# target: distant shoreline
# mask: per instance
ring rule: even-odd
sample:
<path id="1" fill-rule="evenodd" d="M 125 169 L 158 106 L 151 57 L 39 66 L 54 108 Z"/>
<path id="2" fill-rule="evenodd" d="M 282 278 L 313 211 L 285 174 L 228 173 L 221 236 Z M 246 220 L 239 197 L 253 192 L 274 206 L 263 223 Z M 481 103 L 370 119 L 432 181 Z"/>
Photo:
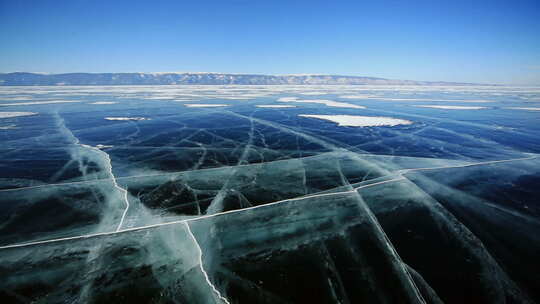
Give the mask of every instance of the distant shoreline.
<path id="1" fill-rule="evenodd" d="M 175 72 L 167 73 L 73 73 L 52 74 L 19 72 L 13 73 L 0 73 L 0 86 L 89 86 L 122 85 L 401 85 L 408 86 L 412 85 L 431 86 L 502 86 L 494 84 L 484 84 L 461 82 L 427 81 L 399 80 L 373 77 L 315 74 L 297 75 L 232 74 L 228 73 L 197 73 L 191 72 L 179 73 Z"/>

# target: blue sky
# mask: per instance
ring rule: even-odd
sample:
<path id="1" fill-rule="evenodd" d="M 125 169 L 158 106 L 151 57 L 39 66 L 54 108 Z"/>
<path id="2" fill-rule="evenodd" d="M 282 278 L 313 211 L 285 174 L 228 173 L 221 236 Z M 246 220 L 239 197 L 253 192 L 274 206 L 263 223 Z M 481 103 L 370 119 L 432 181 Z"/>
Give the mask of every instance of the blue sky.
<path id="1" fill-rule="evenodd" d="M 540 84 L 540 1 L 503 1 L 491 0 L 463 1 L 276 1 L 238 1 L 230 0 L 212 1 L 60 0 L 48 1 L 0 0 L 0 72 L 29 71 L 58 73 L 65 72 L 124 72 L 197 71 L 276 74 L 311 73 L 359 75 L 418 80 L 466 81 L 488 83 Z"/>

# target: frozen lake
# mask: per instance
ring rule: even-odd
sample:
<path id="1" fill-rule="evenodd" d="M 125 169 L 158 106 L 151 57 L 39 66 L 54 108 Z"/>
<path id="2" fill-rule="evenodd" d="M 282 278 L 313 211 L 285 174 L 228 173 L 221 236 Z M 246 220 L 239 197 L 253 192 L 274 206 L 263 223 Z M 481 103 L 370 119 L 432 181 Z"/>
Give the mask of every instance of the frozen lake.
<path id="1" fill-rule="evenodd" d="M 168 86 L 0 87 L 0 297 L 8 302 L 27 301 L 45 302 L 216 303 L 470 303 L 532 303 L 540 300 L 540 87 L 490 86 Z"/>

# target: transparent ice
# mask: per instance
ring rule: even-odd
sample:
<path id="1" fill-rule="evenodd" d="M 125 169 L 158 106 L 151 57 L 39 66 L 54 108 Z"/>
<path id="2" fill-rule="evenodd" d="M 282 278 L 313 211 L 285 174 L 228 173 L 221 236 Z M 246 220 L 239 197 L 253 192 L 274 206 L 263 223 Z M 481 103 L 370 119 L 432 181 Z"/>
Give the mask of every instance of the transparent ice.
<path id="1" fill-rule="evenodd" d="M 0 116 L 0 294 L 1 303 L 470 303 L 534 303 L 540 301 L 540 158 L 540 111 L 540 89 L 531 87 L 299 86 L 136 86 L 90 87 L 0 87 L 0 112 L 30 112 L 38 114 L 22 116 L 7 114 Z M 408 125 L 351 127 L 299 115 L 351 115 L 394 118 L 413 122 Z M 283 99 L 296 107 L 256 107 L 260 105 L 283 105 Z M 188 107 L 184 104 L 215 104 L 221 107 Z"/>

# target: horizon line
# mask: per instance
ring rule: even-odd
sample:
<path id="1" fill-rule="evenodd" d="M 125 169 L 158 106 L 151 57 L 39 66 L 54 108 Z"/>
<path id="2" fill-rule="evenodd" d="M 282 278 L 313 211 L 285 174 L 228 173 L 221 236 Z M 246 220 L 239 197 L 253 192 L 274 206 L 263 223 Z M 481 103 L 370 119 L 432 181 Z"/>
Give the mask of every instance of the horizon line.
<path id="1" fill-rule="evenodd" d="M 202 74 L 240 75 L 269 76 L 279 76 L 277 77 L 294 76 L 298 77 L 305 76 L 334 76 L 349 77 L 368 78 L 372 78 L 384 80 L 405 81 L 417 82 L 454 83 L 473 85 L 512 85 L 505 83 L 487 83 L 463 81 L 433 80 L 414 80 L 410 79 L 388 78 L 377 76 L 356 75 L 344 74 L 314 73 L 299 73 L 283 74 L 261 73 L 224 72 L 214 72 L 192 71 L 148 72 L 142 72 L 138 71 L 132 72 L 62 72 L 42 72 L 20 71 L 12 71 L 10 72 L 0 72 L 0 74 L 7 74 L 24 73 L 44 75 L 53 75 L 76 74 L 151 74 L 155 75 L 164 74 L 195 74 L 193 75 Z"/>

